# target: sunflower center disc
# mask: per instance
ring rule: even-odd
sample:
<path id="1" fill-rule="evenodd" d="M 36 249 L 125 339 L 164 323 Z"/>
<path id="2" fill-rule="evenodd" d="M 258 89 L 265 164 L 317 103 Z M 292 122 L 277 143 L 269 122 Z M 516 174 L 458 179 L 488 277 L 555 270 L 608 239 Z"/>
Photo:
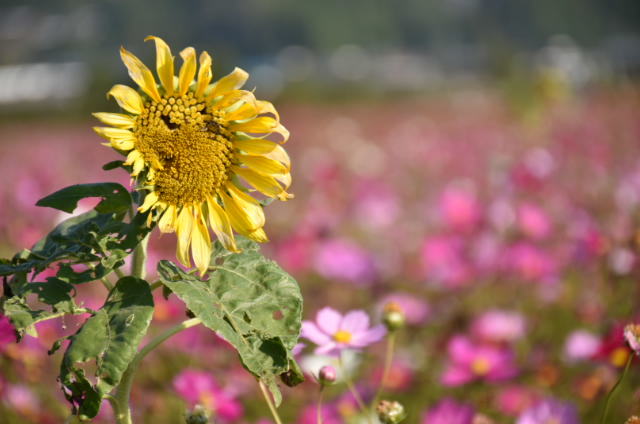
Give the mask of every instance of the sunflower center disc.
<path id="1" fill-rule="evenodd" d="M 229 168 L 233 158 L 233 148 L 229 132 L 225 129 L 219 112 L 207 112 L 205 104 L 199 102 L 189 93 L 180 97 L 163 98 L 161 102 L 149 102 L 139 117 L 135 130 L 137 140 L 136 148 L 150 165 L 153 171 L 151 182 L 159 196 L 159 200 L 172 205 L 181 206 L 203 202 L 227 181 Z"/>

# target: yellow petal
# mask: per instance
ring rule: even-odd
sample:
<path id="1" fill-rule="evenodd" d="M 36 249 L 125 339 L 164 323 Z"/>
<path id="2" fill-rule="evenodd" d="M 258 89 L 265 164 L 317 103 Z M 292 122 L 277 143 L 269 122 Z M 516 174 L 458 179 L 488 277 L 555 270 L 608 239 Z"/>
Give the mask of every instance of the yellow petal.
<path id="1" fill-rule="evenodd" d="M 133 165 L 133 169 L 131 175 L 135 177 L 141 172 L 144 167 L 144 160 L 142 154 L 136 150 L 132 150 L 128 155 L 126 160 L 125 165 Z"/>
<path id="2" fill-rule="evenodd" d="M 191 246 L 191 250 L 195 265 L 200 272 L 201 277 L 206 272 L 210 263 L 211 251 L 211 241 L 210 236 L 199 206 L 194 207 L 197 214 L 194 220 L 195 225 L 192 231 Z"/>
<path id="3" fill-rule="evenodd" d="M 283 143 L 287 142 L 290 136 L 290 133 L 282 124 L 278 123 L 278 125 L 270 132 L 273 134 L 279 134 L 282 138 L 281 142 L 279 143 Z"/>
<path id="4" fill-rule="evenodd" d="M 232 227 L 242 234 L 246 235 L 264 226 L 265 220 L 263 209 L 257 201 L 247 194 L 243 193 L 232 184 L 227 184 L 227 189 L 229 190 L 229 194 L 223 191 L 219 192 L 223 201 L 224 207 L 230 219 Z"/>
<path id="5" fill-rule="evenodd" d="M 267 196 L 272 197 L 277 197 L 281 200 L 286 200 L 293 197 L 285 191 L 278 182 L 277 180 L 272 177 L 259 174 L 251 169 L 236 167 L 232 170 L 238 175 L 244 179 L 256 189 Z"/>
<path id="6" fill-rule="evenodd" d="M 260 243 L 264 243 L 269 241 L 267 236 L 263 229 L 261 228 L 260 228 L 248 234 L 246 234 L 247 237 L 255 241 Z"/>
<path id="7" fill-rule="evenodd" d="M 167 95 L 172 96 L 174 89 L 173 85 L 174 71 L 174 58 L 169 47 L 161 38 L 154 36 L 147 36 L 144 41 L 152 40 L 155 42 L 156 52 L 156 67 L 158 76 Z"/>
<path id="8" fill-rule="evenodd" d="M 118 150 L 125 151 L 125 152 L 130 150 L 134 148 L 135 144 L 135 140 L 133 139 L 111 139 L 109 145 L 114 148 Z"/>
<path id="9" fill-rule="evenodd" d="M 143 112 L 144 106 L 141 96 L 134 89 L 128 86 L 118 84 L 113 86 L 107 94 L 107 98 L 112 95 L 116 100 L 120 107 L 131 113 L 138 115 Z"/>
<path id="10" fill-rule="evenodd" d="M 233 144 L 235 148 L 249 155 L 261 155 L 280 162 L 289 170 L 291 166 L 290 159 L 286 151 L 278 144 L 269 140 L 259 139 L 245 139 L 241 140 L 234 140 Z"/>
<path id="11" fill-rule="evenodd" d="M 248 133 L 257 133 L 261 134 L 270 133 L 278 126 L 278 122 L 274 118 L 266 116 L 261 116 L 246 122 L 233 124 L 229 126 L 229 131 L 240 131 Z"/>
<path id="12" fill-rule="evenodd" d="M 196 71 L 196 55 L 194 47 L 187 47 L 180 52 L 180 55 L 184 61 L 179 73 L 179 96 L 183 96 L 188 90 L 190 85 L 194 78 Z"/>
<path id="13" fill-rule="evenodd" d="M 203 51 L 200 55 L 199 61 L 200 65 L 198 72 L 197 82 L 196 87 L 195 96 L 199 98 L 204 95 L 204 93 L 212 78 L 212 60 L 208 53 Z"/>
<path id="14" fill-rule="evenodd" d="M 227 121 L 241 121 L 249 119 L 257 116 L 257 109 L 255 105 L 256 104 L 243 102 L 240 105 L 226 114 Z"/>
<path id="15" fill-rule="evenodd" d="M 188 267 L 191 266 L 189 251 L 191 241 L 193 226 L 193 214 L 190 206 L 183 207 L 178 216 L 176 224 L 177 244 L 176 255 L 179 262 Z"/>
<path id="16" fill-rule="evenodd" d="M 258 113 L 261 114 L 270 114 L 274 116 L 276 120 L 280 120 L 279 114 L 272 103 L 271 103 L 267 101 L 259 100 L 255 102 L 258 109 Z"/>
<path id="17" fill-rule="evenodd" d="M 247 72 L 241 69 L 236 67 L 231 73 L 223 77 L 215 83 L 214 82 L 213 87 L 207 97 L 207 100 L 212 100 L 219 96 L 226 94 L 232 90 L 236 90 L 243 86 L 247 80 L 249 76 Z"/>
<path id="18" fill-rule="evenodd" d="M 135 119 L 129 115 L 123 114 L 98 112 L 91 114 L 102 122 L 113 127 L 124 129 L 131 129 L 135 124 Z"/>
<path id="19" fill-rule="evenodd" d="M 126 129 L 109 127 L 93 127 L 94 131 L 99 135 L 111 141 L 115 139 L 126 140 L 135 140 L 134 134 L 130 131 Z"/>
<path id="20" fill-rule="evenodd" d="M 234 252 L 239 252 L 234 239 L 232 227 L 227 214 L 218 204 L 214 198 L 207 198 L 207 205 L 209 224 L 218 239 L 227 250 Z"/>
<path id="21" fill-rule="evenodd" d="M 261 156 L 257 156 L 243 155 L 241 154 L 237 156 L 242 162 L 251 169 L 263 175 L 283 174 L 289 171 L 284 165 L 277 161 L 266 157 Z"/>
<path id="22" fill-rule="evenodd" d="M 234 90 L 221 97 L 217 100 L 215 104 L 220 108 L 228 112 L 233 110 L 236 106 L 245 103 L 250 103 L 255 104 L 256 100 L 255 96 L 252 91 L 242 90 Z M 213 88 L 213 84 L 209 87 Z"/>
<path id="23" fill-rule="evenodd" d="M 162 233 L 171 233 L 175 231 L 175 229 L 177 218 L 177 208 L 173 205 L 169 205 L 166 209 L 158 222 L 158 227 Z"/>
<path id="24" fill-rule="evenodd" d="M 145 199 L 142 205 L 138 207 L 138 211 L 143 213 L 149 210 L 152 206 L 156 204 L 158 200 L 158 194 L 154 191 L 150 191 L 152 192 L 147 193 L 145 197 Z"/>
<path id="25" fill-rule="evenodd" d="M 127 68 L 130 76 L 140 87 L 140 88 L 154 100 L 158 102 L 161 100 L 153 74 L 140 59 L 122 47 L 121 46 L 120 53 L 123 62 Z"/>

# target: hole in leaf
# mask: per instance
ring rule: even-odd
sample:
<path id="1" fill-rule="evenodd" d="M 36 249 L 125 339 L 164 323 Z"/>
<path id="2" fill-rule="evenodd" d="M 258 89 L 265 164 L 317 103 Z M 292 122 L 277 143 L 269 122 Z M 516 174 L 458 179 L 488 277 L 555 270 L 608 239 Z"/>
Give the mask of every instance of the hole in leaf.
<path id="1" fill-rule="evenodd" d="M 283 313 L 281 310 L 277 310 L 273 312 L 273 319 L 278 320 L 280 320 L 284 318 L 284 314 Z"/>

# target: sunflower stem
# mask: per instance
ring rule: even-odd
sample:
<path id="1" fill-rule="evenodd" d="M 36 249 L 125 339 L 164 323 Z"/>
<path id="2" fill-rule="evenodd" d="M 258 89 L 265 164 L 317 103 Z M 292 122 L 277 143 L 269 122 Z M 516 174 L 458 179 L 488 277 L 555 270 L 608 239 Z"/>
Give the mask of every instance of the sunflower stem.
<path id="1" fill-rule="evenodd" d="M 634 353 L 630 352 L 624 369 L 620 377 L 614 385 L 608 394 L 605 403 L 604 409 L 601 418 L 600 423 L 602 424 L 606 423 L 608 413 L 610 406 L 611 401 L 615 393 L 619 387 L 626 375 L 630 367 L 630 365 L 633 359 L 633 354 Z"/>
<path id="2" fill-rule="evenodd" d="M 168 329 L 154 338 L 137 353 L 127 368 L 121 380 L 116 389 L 116 393 L 109 400 L 114 410 L 116 420 L 116 424 L 132 424 L 131 409 L 129 404 L 132 385 L 135 374 L 140 363 L 148 353 L 149 353 L 170 337 L 184 330 L 202 323 L 199 318 L 192 318 Z"/>
<path id="3" fill-rule="evenodd" d="M 149 234 L 147 234 L 134 250 L 133 256 L 132 271 L 132 275 L 138 278 L 142 279 L 146 279 L 146 267 L 147 253 L 149 238 Z"/>
<path id="4" fill-rule="evenodd" d="M 264 398 L 276 423 L 277 424 L 282 424 L 282 421 L 272 400 L 269 393 L 268 392 L 266 387 L 262 381 L 258 380 L 261 391 Z"/>

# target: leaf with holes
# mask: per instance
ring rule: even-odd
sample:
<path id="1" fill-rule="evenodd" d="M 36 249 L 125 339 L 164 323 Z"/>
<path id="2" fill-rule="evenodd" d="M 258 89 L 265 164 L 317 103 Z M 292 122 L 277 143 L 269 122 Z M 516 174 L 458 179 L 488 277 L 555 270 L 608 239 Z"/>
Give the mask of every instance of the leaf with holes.
<path id="1" fill-rule="evenodd" d="M 120 381 L 123 374 L 137 353 L 138 346 L 149 326 L 153 312 L 153 300 L 149 285 L 146 281 L 132 277 L 124 277 L 118 281 L 103 307 L 87 320 L 77 333 L 70 338 L 71 341 L 64 355 L 61 367 L 60 377 L 66 397 L 73 405 L 76 413 L 92 418 L 97 415 L 101 401 Z M 95 371 L 95 378 L 91 381 L 84 366 L 88 363 Z"/>
<path id="2" fill-rule="evenodd" d="M 77 207 L 78 201 L 85 198 L 97 197 L 101 197 L 102 201 L 94 209 L 101 213 L 122 213 L 127 212 L 132 202 L 131 195 L 121 184 L 105 182 L 101 183 L 79 184 L 70 186 L 53 193 L 39 200 L 36 204 L 38 206 L 54 208 L 65 212 L 72 213 Z"/>
<path id="3" fill-rule="evenodd" d="M 245 368 L 268 385 L 276 400 L 280 401 L 280 394 L 274 379 L 290 370 L 291 350 L 297 342 L 301 325 L 302 299 L 297 282 L 274 262 L 263 257 L 258 251 L 246 249 L 242 253 L 227 255 L 218 259 L 218 263 L 206 282 L 184 271 L 169 261 L 160 261 L 158 268 L 162 282 L 187 305 L 188 309 L 208 327 L 231 344 L 237 351 Z"/>

